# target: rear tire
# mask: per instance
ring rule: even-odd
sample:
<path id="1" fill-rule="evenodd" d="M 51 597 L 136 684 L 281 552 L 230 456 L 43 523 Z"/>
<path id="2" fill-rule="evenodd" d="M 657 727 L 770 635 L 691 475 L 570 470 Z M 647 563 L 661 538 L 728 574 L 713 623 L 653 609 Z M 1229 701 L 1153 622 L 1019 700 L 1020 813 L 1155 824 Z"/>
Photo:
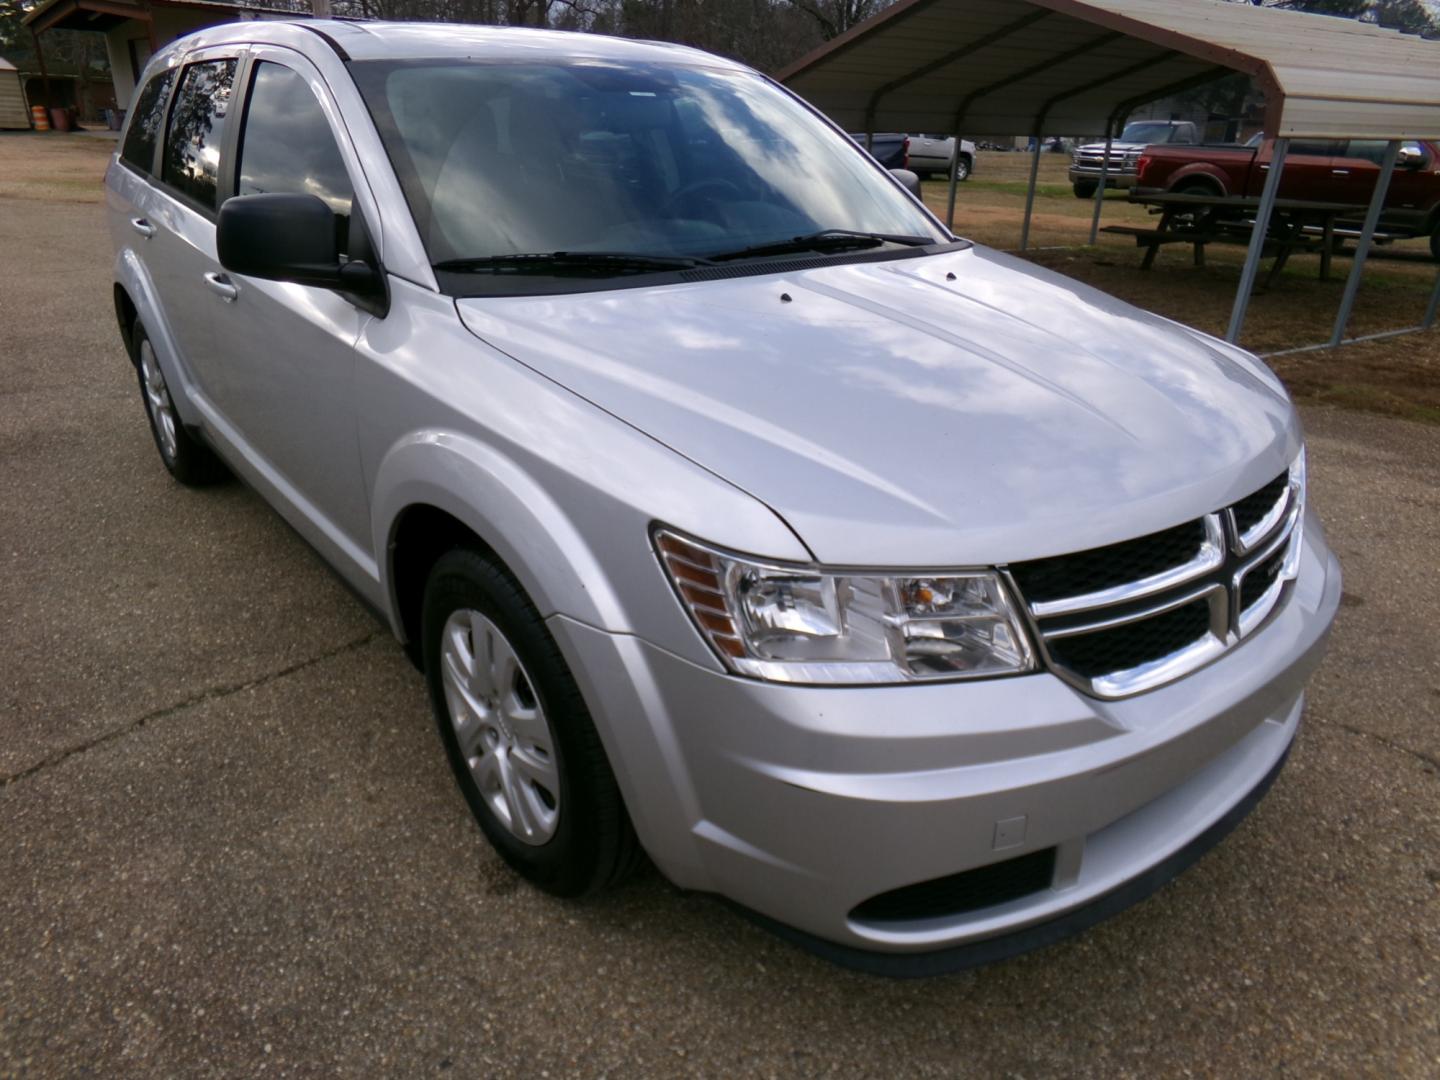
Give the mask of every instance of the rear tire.
<path id="1" fill-rule="evenodd" d="M 422 618 L 424 668 L 434 714 L 455 778 L 479 826 L 498 853 L 516 872 L 546 892 L 568 897 L 597 892 L 619 883 L 634 869 L 641 852 L 603 746 L 575 680 L 534 605 L 501 564 L 477 550 L 456 547 L 438 560 L 426 584 Z"/>
<path id="2" fill-rule="evenodd" d="M 145 327 L 137 321 L 131 335 L 132 355 L 152 436 L 163 463 L 173 478 L 183 485 L 195 487 L 208 486 L 223 480 L 230 475 L 225 466 L 209 447 L 203 444 L 185 428 L 174 405 L 172 396 Z"/>
<path id="3" fill-rule="evenodd" d="M 1430 249 L 1432 257 L 1435 261 L 1440 262 L 1440 226 L 1437 226 L 1436 231 L 1431 234 L 1430 241 Z"/>
<path id="4" fill-rule="evenodd" d="M 1076 198 L 1081 199 L 1088 199 L 1094 196 L 1098 186 L 1098 182 L 1094 181 L 1074 181 L 1072 187 L 1073 192 Z"/>

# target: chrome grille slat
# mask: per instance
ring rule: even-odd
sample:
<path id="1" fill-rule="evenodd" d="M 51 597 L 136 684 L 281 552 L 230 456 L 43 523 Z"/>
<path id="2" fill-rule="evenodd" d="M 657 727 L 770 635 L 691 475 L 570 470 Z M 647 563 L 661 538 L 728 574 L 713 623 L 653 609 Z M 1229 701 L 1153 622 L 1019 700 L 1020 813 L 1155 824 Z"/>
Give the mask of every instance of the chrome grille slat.
<path id="1" fill-rule="evenodd" d="M 1108 699 L 1129 696 L 1160 686 L 1208 664 L 1264 624 L 1282 603 L 1286 588 L 1297 572 L 1303 528 L 1303 469 L 1282 474 L 1241 501 L 1173 529 L 1105 548 L 1017 565 L 1007 571 L 1012 586 L 1026 601 L 1025 608 L 1047 666 L 1057 675 L 1091 695 Z M 1109 575 L 1126 562 L 1150 571 L 1130 581 L 1067 596 L 1055 596 L 1057 575 L 1070 568 L 1083 578 Z M 1189 557 L 1174 539 L 1199 526 L 1205 538 Z M 1156 552 L 1184 560 L 1154 572 Z M 1271 581 L 1258 596 L 1252 574 L 1263 574 Z M 1208 607 L 1208 627 L 1197 633 L 1206 610 L 1194 608 L 1202 600 Z M 1031 601 L 1026 595 L 1027 580 L 1043 598 Z M 1097 670 L 1115 662 L 1117 670 Z M 1155 550 L 1148 556 L 1144 549 L 1148 542 Z"/>
<path id="2" fill-rule="evenodd" d="M 1236 550 L 1241 554 L 1245 554 L 1253 550 L 1265 541 L 1284 517 L 1289 509 L 1293 492 L 1289 484 L 1283 486 L 1274 502 L 1255 523 L 1244 529 L 1234 506 L 1225 510 L 1232 532 L 1235 537 Z"/>
<path id="3" fill-rule="evenodd" d="M 1032 615 L 1041 619 L 1058 615 L 1127 603 L 1166 591 L 1202 576 L 1220 567 L 1225 559 L 1224 531 L 1219 516 L 1212 513 L 1204 518 L 1205 538 L 1195 557 L 1183 564 L 1126 584 L 1059 600 L 1035 602 L 1029 605 Z"/>

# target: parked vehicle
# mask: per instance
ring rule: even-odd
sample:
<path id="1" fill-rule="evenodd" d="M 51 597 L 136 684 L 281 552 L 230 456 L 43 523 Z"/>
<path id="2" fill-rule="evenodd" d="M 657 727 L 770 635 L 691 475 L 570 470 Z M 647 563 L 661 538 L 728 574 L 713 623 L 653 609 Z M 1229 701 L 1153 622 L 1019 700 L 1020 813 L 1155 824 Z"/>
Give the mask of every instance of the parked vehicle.
<path id="1" fill-rule="evenodd" d="M 743 66 L 678 46 L 518 28 L 249 20 L 173 42 L 150 61 L 106 182 L 116 309 L 161 460 L 179 482 L 200 485 L 232 470 L 260 493 L 383 616 L 425 677 L 443 748 L 478 826 L 509 865 L 541 888 L 568 897 L 614 884 L 644 851 L 680 887 L 719 894 L 824 955 L 877 971 L 922 973 L 990 960 L 1071 933 L 1144 896 L 1211 846 L 1259 799 L 1284 762 L 1340 591 L 1340 571 L 1308 502 L 1301 425 L 1279 381 L 1250 354 L 1045 270 L 953 237 L 899 183 L 804 102 Z"/>
<path id="2" fill-rule="evenodd" d="M 850 138 L 866 149 L 883 166 L 888 169 L 911 169 L 909 161 L 911 141 L 909 136 L 901 133 L 875 133 L 870 137 L 867 145 L 867 136 L 863 133 L 850 133 Z"/>
<path id="3" fill-rule="evenodd" d="M 961 140 L 958 161 L 956 159 L 956 143 L 953 136 L 913 134 L 909 136 L 909 168 L 923 178 L 938 176 L 949 177 L 953 164 L 959 181 L 967 180 L 975 169 L 976 145 L 968 140 Z"/>
<path id="4" fill-rule="evenodd" d="M 1260 195 L 1273 154 L 1273 141 L 1256 137 L 1243 146 L 1229 144 L 1186 147 L 1149 147 L 1140 158 L 1137 190 L 1190 192 L 1217 195 Z M 1386 145 L 1382 140 L 1294 140 L 1288 148 L 1278 187 L 1279 197 L 1325 202 L 1352 203 L 1358 207 L 1368 205 L 1375 189 Z M 1429 236 L 1432 255 L 1440 261 L 1440 142 L 1409 141 L 1402 144 L 1381 215 L 1377 239 L 1382 243 L 1401 238 Z M 1341 237 L 1358 235 L 1362 221 L 1340 221 L 1337 232 Z"/>
<path id="5" fill-rule="evenodd" d="M 1146 121 L 1132 121 L 1124 127 L 1119 138 L 1111 142 L 1108 168 L 1104 168 L 1107 147 L 1104 141 L 1081 145 L 1074 152 L 1068 174 L 1074 194 L 1079 198 L 1089 198 L 1095 194 L 1102 171 L 1106 172 L 1106 188 L 1128 189 L 1135 184 L 1138 158 L 1146 146 L 1153 144 L 1194 144 L 1199 142 L 1199 134 L 1195 124 L 1187 121 Z"/>

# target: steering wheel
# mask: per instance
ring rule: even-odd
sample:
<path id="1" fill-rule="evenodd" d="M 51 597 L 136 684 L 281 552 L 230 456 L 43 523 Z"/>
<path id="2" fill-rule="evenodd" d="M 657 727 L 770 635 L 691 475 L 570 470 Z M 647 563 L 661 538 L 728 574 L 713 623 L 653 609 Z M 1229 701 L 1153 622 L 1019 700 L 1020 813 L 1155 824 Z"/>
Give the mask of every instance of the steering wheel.
<path id="1" fill-rule="evenodd" d="M 726 193 L 737 197 L 742 193 L 736 184 L 723 178 L 715 177 L 706 177 L 689 183 L 678 189 L 666 199 L 660 210 L 661 216 L 669 216 L 671 212 L 685 201 L 707 191 L 712 192 L 709 201 L 714 201 L 715 195 Z"/>

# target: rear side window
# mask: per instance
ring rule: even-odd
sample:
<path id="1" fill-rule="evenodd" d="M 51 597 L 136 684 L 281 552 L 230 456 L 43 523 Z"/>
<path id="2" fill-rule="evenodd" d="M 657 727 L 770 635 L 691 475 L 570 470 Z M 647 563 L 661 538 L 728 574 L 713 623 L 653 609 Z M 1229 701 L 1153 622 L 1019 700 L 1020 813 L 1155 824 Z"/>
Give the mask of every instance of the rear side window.
<path id="1" fill-rule="evenodd" d="M 353 189 L 338 146 L 321 105 L 302 76 L 290 68 L 271 62 L 257 63 L 245 114 L 241 137 L 236 195 L 249 195 L 265 193 L 312 194 L 324 200 L 339 217 L 338 226 L 342 254 L 346 250 L 347 224 L 353 199 Z"/>
<path id="2" fill-rule="evenodd" d="M 152 173 L 155 149 L 163 128 L 164 110 L 177 70 L 172 68 L 156 74 L 147 82 L 137 99 L 121 152 L 121 159 L 143 173 Z"/>
<path id="3" fill-rule="evenodd" d="M 1289 145 L 1287 153 L 1290 157 L 1300 155 L 1322 157 L 1332 157 L 1341 153 L 1343 144 L 1333 141 L 1298 140 Z"/>
<path id="4" fill-rule="evenodd" d="M 228 59 L 193 64 L 185 67 L 172 109 L 163 157 L 162 181 L 206 209 L 213 211 L 216 205 L 220 151 L 226 115 L 234 81 L 236 60 Z"/>

